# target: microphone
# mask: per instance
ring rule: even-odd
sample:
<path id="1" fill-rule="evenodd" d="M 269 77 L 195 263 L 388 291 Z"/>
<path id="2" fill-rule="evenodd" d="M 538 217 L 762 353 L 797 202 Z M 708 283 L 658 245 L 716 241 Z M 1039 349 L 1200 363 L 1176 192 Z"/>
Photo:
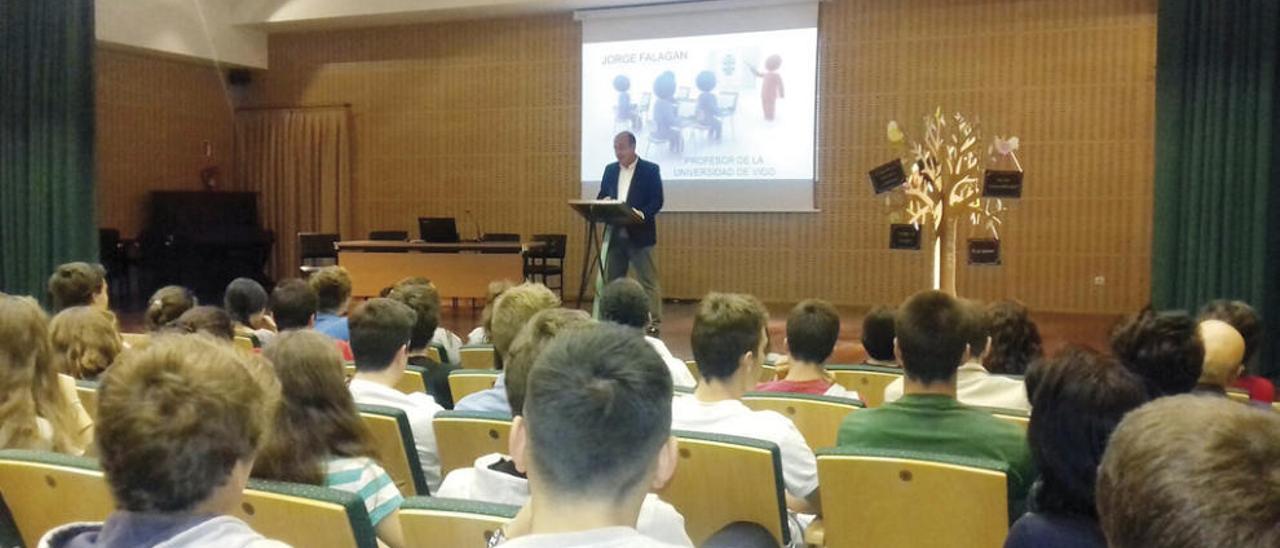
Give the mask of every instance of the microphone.
<path id="1" fill-rule="evenodd" d="M 465 213 L 471 221 L 475 232 L 475 241 L 478 242 L 482 240 L 482 234 L 480 230 L 480 227 L 475 217 L 470 209 L 466 209 Z"/>

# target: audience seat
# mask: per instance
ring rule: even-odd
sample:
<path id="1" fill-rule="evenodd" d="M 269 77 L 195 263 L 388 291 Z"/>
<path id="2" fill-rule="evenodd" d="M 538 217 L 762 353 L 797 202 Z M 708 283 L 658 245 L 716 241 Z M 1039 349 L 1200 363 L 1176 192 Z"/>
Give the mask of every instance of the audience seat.
<path id="1" fill-rule="evenodd" d="M 235 336 L 233 339 L 233 343 L 236 348 L 250 352 L 254 351 L 254 344 L 252 339 L 244 336 Z"/>
<path id="2" fill-rule="evenodd" d="M 1226 388 L 1226 396 L 1230 399 L 1234 401 L 1246 404 L 1250 402 L 1250 397 L 1248 392 L 1244 390 L 1232 388 Z"/>
<path id="3" fill-rule="evenodd" d="M 766 363 L 761 365 L 758 381 L 761 382 L 769 382 L 777 380 L 777 367 Z"/>
<path id="4" fill-rule="evenodd" d="M 361 498 L 354 493 L 312 485 L 251 479 L 239 508 L 233 515 L 247 522 L 255 531 L 269 538 L 281 541 L 293 546 L 376 548 L 378 545 L 373 526 Z"/>
<path id="5" fill-rule="evenodd" d="M 400 520 L 407 548 L 449 548 L 469 546 L 481 547 L 486 545 L 488 538 L 516 515 L 520 507 L 467 500 L 432 497 L 412 497 L 406 499 L 400 510 Z"/>
<path id="6" fill-rule="evenodd" d="M 853 412 L 865 406 L 860 400 L 848 398 L 803 394 L 772 392 L 748 392 L 742 399 L 743 403 L 753 410 L 771 410 L 782 414 L 793 421 L 811 448 L 815 449 L 835 446 L 839 427 L 844 418 Z"/>
<path id="7" fill-rule="evenodd" d="M 702 384 L 702 377 L 699 369 L 696 362 L 692 360 L 688 360 L 684 362 L 690 373 L 694 378 L 698 384 Z"/>
<path id="8" fill-rule="evenodd" d="M 460 369 L 449 372 L 448 383 L 455 402 L 459 401 L 467 395 L 492 388 L 503 371 L 495 370 L 476 370 Z"/>
<path id="9" fill-rule="evenodd" d="M 95 459 L 54 453 L 22 450 L 0 450 L 0 496 L 4 497 L 0 510 L 0 536 L 4 546 L 36 546 L 41 536 L 51 529 L 68 523 L 82 521 L 102 521 L 112 512 L 115 506 L 113 498 Z"/>
<path id="10" fill-rule="evenodd" d="M 396 389 L 406 394 L 411 394 L 417 392 L 425 393 L 428 392 L 425 382 L 426 369 L 422 367 L 413 365 L 408 365 L 400 379 L 395 386 Z"/>
<path id="11" fill-rule="evenodd" d="M 856 391 L 868 409 L 878 407 L 884 402 L 884 389 L 891 383 L 902 376 L 902 370 L 896 368 L 865 365 L 830 365 L 826 368 L 834 377 L 837 383 L 849 390 Z"/>
<path id="12" fill-rule="evenodd" d="M 97 400 L 99 383 L 96 381 L 81 379 L 76 380 L 76 386 L 77 395 L 83 407 L 93 421 L 97 422 Z"/>
<path id="13" fill-rule="evenodd" d="M 489 344 L 465 345 L 460 348 L 460 355 L 461 367 L 464 369 L 479 370 L 495 370 L 495 351 L 493 346 Z"/>
<path id="14" fill-rule="evenodd" d="M 391 407 L 365 404 L 357 404 L 363 422 L 369 428 L 378 451 L 381 464 L 403 495 L 429 495 L 428 485 L 423 474 L 412 430 L 405 410 Z"/>
<path id="15" fill-rule="evenodd" d="M 444 362 L 443 350 L 441 346 L 432 343 L 426 350 L 426 354 L 429 359 L 433 360 L 436 364 L 440 364 Z"/>
<path id="16" fill-rule="evenodd" d="M 658 494 L 665 501 L 676 507 L 685 518 L 686 531 L 695 546 L 702 545 L 713 533 L 734 522 L 744 521 L 761 525 L 782 545 L 786 545 L 790 537 L 781 469 L 779 448 L 774 444 L 750 438 L 683 431 L 672 431 L 678 438 L 679 460 L 674 477 Z"/>
<path id="17" fill-rule="evenodd" d="M 996 418 L 1009 423 L 1019 426 L 1025 431 L 1029 425 L 1030 413 L 1026 410 L 992 407 L 972 406 L 990 413 Z"/>
<path id="18" fill-rule="evenodd" d="M 910 451 L 895 451 L 840 447 L 818 450 L 817 457 L 823 509 L 822 527 L 825 547 L 831 548 L 874 546 L 985 548 L 1002 546 L 1009 526 L 1008 504 L 1007 465 L 996 461 Z"/>
<path id="19" fill-rule="evenodd" d="M 506 454 L 509 450 L 509 438 L 511 426 L 511 417 L 501 414 L 458 411 L 441 411 L 435 415 L 433 422 L 441 466 L 442 477 L 455 469 L 471 467 L 478 457 L 494 453 Z"/>
<path id="20" fill-rule="evenodd" d="M 150 336 L 148 333 L 121 333 L 122 340 L 127 347 L 134 348 L 145 345 L 148 343 Z"/>

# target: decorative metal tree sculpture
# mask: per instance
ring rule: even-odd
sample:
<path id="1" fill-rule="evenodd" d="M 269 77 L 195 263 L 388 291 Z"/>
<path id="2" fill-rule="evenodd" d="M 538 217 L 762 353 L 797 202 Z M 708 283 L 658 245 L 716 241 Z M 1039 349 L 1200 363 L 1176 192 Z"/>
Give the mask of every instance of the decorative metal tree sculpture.
<path id="1" fill-rule="evenodd" d="M 1018 146 L 1018 137 L 1003 139 L 997 136 L 988 148 L 986 162 L 979 152 L 982 138 L 977 119 L 971 120 L 959 113 L 945 115 L 939 107 L 933 114 L 924 117 L 924 141 L 909 142 L 895 121 L 889 121 L 887 131 L 889 140 L 898 150 L 900 157 L 906 167 L 906 182 L 886 195 L 886 204 L 894 209 L 889 216 L 891 222 L 914 225 L 930 242 L 933 259 L 933 287 L 954 295 L 956 291 L 956 245 L 958 226 L 961 220 L 997 239 L 1006 207 L 1002 199 L 983 197 L 983 173 L 988 166 L 1010 162 L 1020 172 L 1015 152 Z"/>

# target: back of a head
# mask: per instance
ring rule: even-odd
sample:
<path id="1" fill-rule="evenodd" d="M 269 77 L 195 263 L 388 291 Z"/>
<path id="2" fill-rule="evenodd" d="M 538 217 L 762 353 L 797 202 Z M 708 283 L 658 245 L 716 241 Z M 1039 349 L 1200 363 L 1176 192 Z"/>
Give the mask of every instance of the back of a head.
<path id="1" fill-rule="evenodd" d="M 152 332 L 160 330 L 189 310 L 197 305 L 197 299 L 191 291 L 183 286 L 171 285 L 160 288 L 149 299 L 147 308 L 144 314 L 144 322 L 147 331 Z"/>
<path id="2" fill-rule="evenodd" d="M 601 294 L 600 315 L 602 320 L 637 328 L 644 328 L 650 323 L 649 299 L 642 286 L 634 279 L 624 277 L 615 280 L 606 285 Z"/>
<path id="3" fill-rule="evenodd" d="M 397 284 L 389 294 L 389 298 L 406 305 L 415 313 L 415 320 L 409 344 L 410 350 L 421 350 L 426 348 L 430 343 L 439 324 L 439 319 L 441 304 L 438 292 L 431 284 Z"/>
<path id="4" fill-rule="evenodd" d="M 302 329 L 309 327 L 311 321 L 317 310 L 318 299 L 315 292 L 306 281 L 298 279 L 288 279 L 278 283 L 270 295 L 269 304 L 273 318 L 279 330 Z"/>
<path id="5" fill-rule="evenodd" d="M 241 353 L 201 335 L 167 335 L 156 337 L 147 348 L 126 353 L 105 375 L 99 391 L 96 437 L 101 463 L 119 508 L 134 512 L 189 512 L 224 484 L 237 462 L 250 462 L 268 430 L 271 414 L 263 388 L 252 377 Z"/>
<path id="6" fill-rule="evenodd" d="M 971 360 L 980 360 L 986 353 L 990 344 L 990 328 L 984 305 L 979 301 L 968 299 L 958 299 L 965 316 L 963 327 L 964 336 Z"/>
<path id="7" fill-rule="evenodd" d="M 1041 487 L 1035 492 L 1037 512 L 1056 515 L 1096 516 L 1094 489 L 1097 469 L 1111 433 L 1124 415 L 1147 401 L 1146 392 L 1140 380 L 1113 359 L 1088 350 L 1072 347 L 1050 359 L 1039 361 L 1033 366 L 1038 382 L 1031 401 L 1033 410 L 1027 435 L 1032 457 L 1041 476 Z"/>
<path id="8" fill-rule="evenodd" d="M 553 308 L 538 312 L 527 322 L 513 342 L 504 369 L 505 388 L 513 415 L 520 415 L 524 406 L 528 375 L 538 357 L 556 336 L 567 330 L 583 327 L 594 323 L 589 314 L 583 311 L 574 309 Z"/>
<path id="9" fill-rule="evenodd" d="M 1156 400 L 1129 414 L 1115 430 L 1098 472 L 1097 497 L 1101 525 L 1109 546 L 1116 548 L 1187 548 L 1212 546 L 1251 547 L 1280 547 L 1280 477 L 1275 468 L 1280 459 L 1280 414 L 1247 406 L 1225 399 L 1183 395 Z"/>
<path id="10" fill-rule="evenodd" d="M 560 299 L 544 285 L 535 283 L 524 283 L 507 290 L 495 301 L 491 321 L 490 337 L 498 357 L 504 359 L 508 353 L 512 342 L 528 320 L 540 311 L 560 306 Z"/>
<path id="11" fill-rule="evenodd" d="M 1042 342 L 1037 325 L 1030 318 L 1027 308 L 1020 302 L 1008 300 L 991 303 L 987 308 L 985 313 L 991 339 L 989 351 L 983 361 L 984 366 L 990 373 L 1020 375 L 1024 374 L 1028 366 L 1043 355 Z"/>
<path id="12" fill-rule="evenodd" d="M 234 321 L 247 326 L 251 324 L 251 318 L 256 314 L 263 312 L 267 306 L 268 296 L 264 288 L 256 280 L 241 277 L 230 282 L 225 291 L 224 298 L 224 308 L 231 316 Z"/>
<path id="13" fill-rule="evenodd" d="M 54 317 L 49 324 L 50 338 L 55 357 L 59 362 L 59 371 L 80 379 L 94 379 L 111 365 L 123 349 L 123 342 L 119 333 L 115 316 L 111 311 L 89 306 L 78 306 L 65 309 Z"/>
<path id="14" fill-rule="evenodd" d="M 492 313 L 493 305 L 502 293 L 515 286 L 515 284 L 508 280 L 497 280 L 489 283 L 487 289 L 485 305 L 481 314 L 481 325 L 487 334 L 491 331 Z"/>
<path id="15" fill-rule="evenodd" d="M 885 306 L 878 306 L 869 311 L 863 320 L 861 341 L 868 356 L 873 359 L 881 361 L 890 362 L 895 360 L 894 347 L 895 332 L 894 327 L 896 314 L 895 309 Z"/>
<path id="16" fill-rule="evenodd" d="M 96 294 L 102 291 L 105 281 L 105 270 L 101 265 L 82 262 L 73 262 L 59 265 L 52 274 L 48 281 L 48 290 L 54 312 L 73 306 L 88 305 L 92 303 Z"/>
<path id="17" fill-rule="evenodd" d="M 542 352 L 529 375 L 525 411 L 533 468 L 544 488 L 554 491 L 555 495 L 617 502 L 637 491 L 649 488 L 640 484 L 649 473 L 656 454 L 669 437 L 671 421 L 672 379 L 663 361 L 635 330 L 611 324 L 599 324 L 563 333 Z"/>
<path id="18" fill-rule="evenodd" d="M 947 380 L 953 377 L 960 365 L 969 342 L 967 335 L 969 316 L 960 302 L 950 295 L 934 290 L 920 292 L 909 298 L 898 310 L 895 321 L 895 330 L 900 359 L 906 375 L 925 384 Z"/>
<path id="19" fill-rule="evenodd" d="M 47 324 L 48 320 L 38 303 L 28 297 L 0 296 L 0 448 L 18 448 L 31 449 L 44 448 L 36 423 L 37 416 L 52 420 L 54 428 L 53 446 L 56 451 L 68 451 L 71 445 L 70 434 L 71 423 L 65 409 L 57 404 L 64 404 L 57 386 L 57 381 Z"/>
<path id="20" fill-rule="evenodd" d="M 768 316 L 767 310 L 759 300 L 750 295 L 713 292 L 704 297 L 698 307 L 694 320 L 691 337 L 692 349 L 699 370 L 704 378 L 722 380 L 731 377 L 738 369 L 742 356 L 749 352 L 758 352 L 765 334 Z"/>
<path id="21" fill-rule="evenodd" d="M 278 334 L 264 349 L 262 354 L 273 365 L 281 386 L 281 403 L 272 435 L 255 464 L 254 477 L 318 484 L 323 479 L 322 464 L 325 459 L 335 457 L 374 456 L 369 436 L 357 412 L 353 398 L 347 387 L 341 357 L 329 336 L 311 330 L 294 330 Z"/>
<path id="22" fill-rule="evenodd" d="M 391 365 L 402 348 L 407 348 L 410 342 L 415 324 L 417 320 L 416 315 L 410 307 L 398 301 L 387 298 L 375 298 L 367 301 L 355 309 L 349 316 L 350 336 L 350 343 L 357 369 L 363 371 L 379 371 L 384 370 Z"/>
<path id="23" fill-rule="evenodd" d="M 1197 323 L 1185 312 L 1157 312 L 1148 308 L 1123 321 L 1113 332 L 1111 338 L 1111 347 L 1115 356 L 1128 368 L 1143 379 L 1151 398 L 1190 392 L 1195 386 L 1202 371 L 1204 350 L 1197 331 Z"/>
<path id="24" fill-rule="evenodd" d="M 1198 320 L 1214 319 L 1223 321 L 1231 325 L 1244 338 L 1245 348 L 1244 363 L 1249 363 L 1259 347 L 1261 332 L 1261 319 L 1257 312 L 1245 301 L 1220 299 L 1209 302 L 1199 310 Z"/>
<path id="25" fill-rule="evenodd" d="M 789 314 L 786 325 L 787 343 L 790 355 L 800 361 L 822 364 L 831 356 L 838 338 L 840 329 L 840 320 L 838 312 L 830 303 L 817 299 L 810 299 L 797 304 Z"/>
<path id="26" fill-rule="evenodd" d="M 338 313 L 351 297 L 352 287 L 352 282 L 349 274 L 345 268 L 338 266 L 327 266 L 313 273 L 307 280 L 317 297 L 317 312 L 322 313 Z"/>
<path id="27" fill-rule="evenodd" d="M 1214 319 L 1199 322 L 1198 331 L 1204 347 L 1204 360 L 1199 383 L 1219 387 L 1224 389 L 1234 382 L 1242 367 L 1246 344 L 1241 334 L 1227 322 Z"/>
<path id="28" fill-rule="evenodd" d="M 230 341 L 235 337 L 232 318 L 228 313 L 220 308 L 212 306 L 197 306 L 184 313 L 170 325 L 175 331 L 189 333 L 203 333 L 219 339 Z"/>

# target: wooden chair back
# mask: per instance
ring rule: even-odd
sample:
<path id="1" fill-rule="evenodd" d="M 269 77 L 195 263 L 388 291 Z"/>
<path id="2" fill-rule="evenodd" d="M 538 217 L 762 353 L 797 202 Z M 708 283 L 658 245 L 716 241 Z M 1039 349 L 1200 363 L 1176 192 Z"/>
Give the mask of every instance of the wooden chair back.
<path id="1" fill-rule="evenodd" d="M 1246 404 L 1250 402 L 1250 396 L 1248 391 L 1235 388 L 1226 388 L 1226 396 L 1230 399 L 1237 402 Z"/>
<path id="2" fill-rule="evenodd" d="M 450 548 L 468 546 L 480 547 L 485 546 L 490 536 L 516 515 L 520 507 L 467 500 L 432 497 L 410 497 L 400 507 L 400 521 L 407 548 Z"/>
<path id="3" fill-rule="evenodd" d="M 730 523 L 744 521 L 759 524 L 770 532 L 780 545 L 787 545 L 790 535 L 784 498 L 779 449 L 775 444 L 749 438 L 682 431 L 674 431 L 679 443 L 679 460 L 674 477 L 659 493 L 662 499 L 676 507 L 685 519 L 686 531 L 695 546 L 703 544 L 711 535 Z"/>
<path id="4" fill-rule="evenodd" d="M 150 339 L 150 334 L 146 333 L 121 333 L 122 341 L 131 348 L 136 348 L 144 346 L 148 344 Z"/>
<path id="5" fill-rule="evenodd" d="M 1006 464 L 995 461 L 909 451 L 893 451 L 840 447 L 817 451 L 817 458 L 823 505 L 824 542 L 827 548 L 863 546 L 908 546 L 924 548 L 984 548 L 1003 545 L 1009 525 Z M 874 496 L 874 503 L 868 503 L 868 496 Z"/>
<path id="6" fill-rule="evenodd" d="M 506 454 L 509 450 L 509 440 L 511 425 L 511 417 L 502 414 L 455 411 L 442 411 L 435 415 L 433 422 L 441 466 L 442 477 L 455 469 L 471 467 L 477 458 L 493 453 Z"/>
<path id="7" fill-rule="evenodd" d="M 699 368 L 696 361 L 688 360 L 684 362 L 690 373 L 694 378 L 697 384 L 702 384 L 702 377 Z"/>
<path id="8" fill-rule="evenodd" d="M 460 348 L 460 358 L 462 369 L 481 370 L 495 370 L 495 351 L 493 345 L 467 345 Z"/>
<path id="9" fill-rule="evenodd" d="M 378 544 L 374 529 L 362 499 L 354 493 L 312 485 L 251 479 L 239 507 L 233 514 L 263 536 L 294 546 L 376 548 Z"/>
<path id="10" fill-rule="evenodd" d="M 400 379 L 396 384 L 395 388 L 404 394 L 423 393 L 428 392 L 425 380 L 426 369 L 420 366 L 409 365 Z"/>
<path id="11" fill-rule="evenodd" d="M 489 371 L 458 369 L 450 372 L 448 380 L 451 393 L 455 402 L 459 401 L 467 395 L 492 388 L 503 371 Z"/>
<path id="12" fill-rule="evenodd" d="M 1029 425 L 1030 413 L 1025 410 L 994 407 L 990 407 L 974 406 L 977 408 L 990 413 L 996 418 L 1000 420 L 1020 427 L 1025 432 Z"/>
<path id="13" fill-rule="evenodd" d="M 363 422 L 369 428 L 378 451 L 380 464 L 392 479 L 401 493 L 406 496 L 420 495 L 424 496 L 429 495 L 428 487 L 423 473 L 412 430 L 406 413 L 401 409 L 379 405 L 357 404 L 358 409 Z"/>
<path id="14" fill-rule="evenodd" d="M 883 404 L 885 387 L 903 375 L 900 369 L 886 367 L 862 365 L 831 365 L 826 368 L 834 377 L 836 382 L 848 390 L 856 391 L 867 408 L 875 408 Z"/>
<path id="15" fill-rule="evenodd" d="M 91 419 L 96 423 L 97 419 L 98 381 L 79 379 L 76 382 L 76 389 L 77 395 L 83 407 Z"/>
<path id="16" fill-rule="evenodd" d="M 864 404 L 858 400 L 838 397 L 772 392 L 750 392 L 743 396 L 743 403 L 754 410 L 772 410 L 790 418 L 800 431 L 811 448 L 815 449 L 835 446 L 838 430 L 841 423 L 849 414 L 863 408 Z"/>
<path id="17" fill-rule="evenodd" d="M 102 521 L 114 510 L 115 504 L 102 472 L 94 459 L 47 452 L 20 450 L 2 450 L 0 454 L 0 495 L 4 499 L 0 507 L 6 527 L 0 527 L 3 546 L 37 546 L 39 539 L 51 529 L 69 523 L 81 521 Z"/>

